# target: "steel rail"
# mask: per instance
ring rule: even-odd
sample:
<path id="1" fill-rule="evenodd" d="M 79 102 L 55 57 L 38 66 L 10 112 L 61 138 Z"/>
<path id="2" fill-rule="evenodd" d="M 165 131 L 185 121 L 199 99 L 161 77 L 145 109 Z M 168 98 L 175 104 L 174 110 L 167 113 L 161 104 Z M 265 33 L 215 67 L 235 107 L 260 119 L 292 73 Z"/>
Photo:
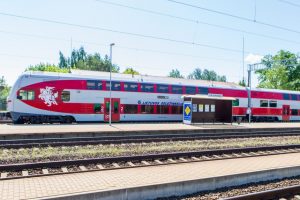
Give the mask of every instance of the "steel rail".
<path id="1" fill-rule="evenodd" d="M 294 185 L 296 186 L 292 186 L 281 188 L 270 190 L 269 190 L 258 192 L 243 195 L 233 196 L 235 197 L 222 198 L 222 200 L 260 200 L 260 199 L 264 200 L 273 199 L 288 198 L 288 199 L 296 195 L 300 194 L 300 185 Z"/>
<path id="2" fill-rule="evenodd" d="M 179 141 L 198 140 L 221 139 L 243 138 L 260 137 L 267 137 L 290 136 L 300 136 L 300 130 L 289 130 L 285 131 L 279 130 L 281 131 L 265 131 L 247 132 L 249 133 L 241 132 L 234 132 L 212 133 L 203 133 L 165 134 L 157 134 L 139 135 L 117 136 L 110 136 L 88 137 L 76 137 L 54 138 L 30 139 L 4 140 L 0 140 L 0 148 L 29 148 L 33 147 L 62 146 L 86 145 L 107 144 L 137 143 L 161 142 L 172 141 Z"/>
<path id="3" fill-rule="evenodd" d="M 258 147 L 236 148 L 230 149 L 210 150 L 198 151 L 182 152 L 178 152 L 155 154 L 138 155 L 130 156 L 109 157 L 101 158 L 91 158 L 87 159 L 67 160 L 56 161 L 42 162 L 28 163 L 8 164 L 4 164 L 0 165 L 0 171 L 18 171 L 26 169 L 47 168 L 56 168 L 64 166 L 81 165 L 113 163 L 118 162 L 120 163 L 125 162 L 141 161 L 146 160 L 166 159 L 173 158 L 190 157 L 194 157 L 216 155 L 244 153 L 266 151 L 283 150 L 300 148 L 300 145 L 282 145 L 278 146 L 270 146 Z M 278 153 L 271 153 L 267 155 L 280 154 Z"/>

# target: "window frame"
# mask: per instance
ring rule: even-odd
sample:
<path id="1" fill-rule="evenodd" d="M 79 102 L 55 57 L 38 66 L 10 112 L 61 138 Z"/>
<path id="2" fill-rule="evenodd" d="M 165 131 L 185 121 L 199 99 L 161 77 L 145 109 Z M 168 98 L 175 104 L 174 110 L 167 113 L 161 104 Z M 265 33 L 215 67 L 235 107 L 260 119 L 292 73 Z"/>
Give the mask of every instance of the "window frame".
<path id="1" fill-rule="evenodd" d="M 260 107 L 263 108 L 268 108 L 269 104 L 269 101 L 267 100 L 260 100 Z M 261 106 L 264 105 L 265 105 L 266 103 L 266 106 Z M 265 104 L 262 104 L 263 103 Z"/>
<path id="2" fill-rule="evenodd" d="M 269 107 L 272 108 L 277 108 L 278 104 L 279 103 L 275 100 L 270 100 L 269 103 Z M 273 106 L 274 103 L 276 106 Z M 271 107 L 271 105 L 272 105 L 272 106 Z"/>

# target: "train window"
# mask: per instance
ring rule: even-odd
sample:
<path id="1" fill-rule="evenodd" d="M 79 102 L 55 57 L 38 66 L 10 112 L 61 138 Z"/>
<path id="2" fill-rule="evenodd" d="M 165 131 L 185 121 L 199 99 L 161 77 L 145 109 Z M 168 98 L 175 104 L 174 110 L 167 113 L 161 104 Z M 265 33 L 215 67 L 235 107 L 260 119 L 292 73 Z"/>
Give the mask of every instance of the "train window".
<path id="1" fill-rule="evenodd" d="M 268 100 L 260 100 L 260 107 L 268 107 Z"/>
<path id="2" fill-rule="evenodd" d="M 116 91 L 120 91 L 120 82 L 117 82 L 113 81 L 112 84 L 111 90 Z M 106 83 L 106 90 L 110 90 L 110 83 L 108 80 Z"/>
<path id="3" fill-rule="evenodd" d="M 138 111 L 138 106 L 136 105 L 132 105 L 126 104 L 128 105 L 124 105 L 124 113 L 127 114 L 136 114 Z"/>
<path id="4" fill-rule="evenodd" d="M 141 108 L 141 113 L 146 114 L 153 114 L 154 112 L 154 106 L 152 105 L 142 105 Z"/>
<path id="5" fill-rule="evenodd" d="M 141 84 L 141 91 L 144 92 L 154 92 L 154 85 L 152 84 Z"/>
<path id="6" fill-rule="evenodd" d="M 169 92 L 169 88 L 168 85 L 157 85 L 157 92 L 162 93 L 168 93 Z"/>
<path id="7" fill-rule="evenodd" d="M 23 100 L 27 100 L 27 91 L 21 90 L 20 89 L 18 99 Z"/>
<path id="8" fill-rule="evenodd" d="M 159 105 L 158 108 L 158 114 L 168 114 L 169 112 L 169 106 L 163 105 Z"/>
<path id="9" fill-rule="evenodd" d="M 172 106 L 172 114 L 182 114 L 182 106 Z"/>
<path id="10" fill-rule="evenodd" d="M 275 107 L 276 109 L 277 105 L 277 101 L 275 101 L 271 100 L 269 103 L 269 107 Z"/>
<path id="11" fill-rule="evenodd" d="M 87 89 L 96 89 L 96 81 L 92 81 L 88 80 L 87 83 Z"/>
<path id="12" fill-rule="evenodd" d="M 200 87 L 198 88 L 199 92 L 197 93 L 207 95 L 208 93 L 208 88 L 202 87 Z"/>
<path id="13" fill-rule="evenodd" d="M 183 86 L 172 86 L 172 93 L 175 94 L 182 94 L 182 90 L 183 92 L 182 87 Z"/>
<path id="14" fill-rule="evenodd" d="M 285 93 L 283 95 L 283 99 L 286 100 L 290 100 L 290 95 Z"/>
<path id="15" fill-rule="evenodd" d="M 191 87 L 187 86 L 186 89 L 186 94 L 195 94 L 196 92 L 196 88 L 195 87 Z"/>
<path id="16" fill-rule="evenodd" d="M 113 105 L 114 105 L 113 113 L 119 113 L 119 102 L 115 101 Z"/>
<path id="17" fill-rule="evenodd" d="M 239 99 L 237 99 L 233 101 L 232 104 L 234 106 L 239 106 Z"/>
<path id="18" fill-rule="evenodd" d="M 27 95 L 28 93 L 27 98 L 29 100 L 34 100 L 35 96 L 35 92 L 33 91 L 28 91 Z"/>
<path id="19" fill-rule="evenodd" d="M 209 104 L 205 104 L 205 112 L 210 112 L 210 105 Z"/>
<path id="20" fill-rule="evenodd" d="M 101 105 L 99 104 L 94 104 L 94 111 L 95 113 L 99 113 L 101 110 Z"/>
<path id="21" fill-rule="evenodd" d="M 110 103 L 109 101 L 104 103 L 106 104 L 105 107 L 105 112 L 108 113 L 111 111 L 109 109 Z"/>
<path id="22" fill-rule="evenodd" d="M 61 95 L 61 97 L 62 101 L 66 102 L 70 101 L 70 91 L 63 91 Z"/>
<path id="23" fill-rule="evenodd" d="M 291 109 L 291 115 L 298 115 L 298 110 L 296 109 Z"/>
<path id="24" fill-rule="evenodd" d="M 136 83 L 124 83 L 124 90 L 127 91 L 138 91 L 138 84 Z"/>
<path id="25" fill-rule="evenodd" d="M 97 82 L 97 90 L 102 90 L 103 89 L 103 85 L 102 81 L 98 81 L 100 82 Z"/>
<path id="26" fill-rule="evenodd" d="M 297 98 L 297 95 L 293 94 L 291 96 L 293 101 L 294 99 L 296 102 Z"/>

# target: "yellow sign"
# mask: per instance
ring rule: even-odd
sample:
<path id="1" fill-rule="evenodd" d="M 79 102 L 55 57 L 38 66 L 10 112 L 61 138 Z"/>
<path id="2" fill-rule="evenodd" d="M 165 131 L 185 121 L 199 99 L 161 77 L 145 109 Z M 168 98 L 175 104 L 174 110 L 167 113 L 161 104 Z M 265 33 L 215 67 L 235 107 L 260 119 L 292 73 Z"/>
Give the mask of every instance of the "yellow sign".
<path id="1" fill-rule="evenodd" d="M 191 109 L 187 106 L 185 109 L 186 116 L 187 115 L 189 115 L 191 111 Z"/>

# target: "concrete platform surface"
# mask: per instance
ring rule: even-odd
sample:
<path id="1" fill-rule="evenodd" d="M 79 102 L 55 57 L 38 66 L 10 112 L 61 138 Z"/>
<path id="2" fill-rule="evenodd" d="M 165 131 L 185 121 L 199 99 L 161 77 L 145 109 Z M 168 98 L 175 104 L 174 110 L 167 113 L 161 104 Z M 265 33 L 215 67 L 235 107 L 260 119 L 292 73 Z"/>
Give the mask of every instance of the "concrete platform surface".
<path id="1" fill-rule="evenodd" d="M 87 193 L 93 193 L 109 191 L 113 194 L 113 191 L 124 188 L 129 188 L 155 185 L 168 184 L 183 181 L 189 181 L 236 174 L 247 173 L 278 168 L 285 168 L 295 166 L 300 166 L 300 153 L 287 154 L 267 156 L 243 158 L 224 160 L 210 161 L 162 166 L 158 166 L 138 168 L 124 169 L 105 171 L 90 172 L 50 176 L 9 180 L 4 180 L 0 181 L 0 199 L 10 200 L 15 199 L 26 199 L 55 198 L 63 196 L 76 195 Z M 74 199 L 70 197 L 69 199 Z"/>
<path id="2" fill-rule="evenodd" d="M 107 124 L 101 123 L 97 124 L 95 123 L 93 124 L 78 124 L 66 125 L 62 124 L 42 125 L 18 125 L 4 124 L 0 124 L 0 135 L 3 134 L 7 135 L 12 134 L 23 134 L 32 133 L 36 134 L 55 133 L 65 133 L 70 132 L 74 133 L 85 132 L 115 132 L 138 131 L 167 130 L 193 130 L 197 129 L 201 130 L 214 129 L 226 129 L 249 128 L 300 128 L 300 123 L 267 123 L 237 124 L 207 124 L 187 125 L 180 123 L 114 123 L 111 127 Z"/>

